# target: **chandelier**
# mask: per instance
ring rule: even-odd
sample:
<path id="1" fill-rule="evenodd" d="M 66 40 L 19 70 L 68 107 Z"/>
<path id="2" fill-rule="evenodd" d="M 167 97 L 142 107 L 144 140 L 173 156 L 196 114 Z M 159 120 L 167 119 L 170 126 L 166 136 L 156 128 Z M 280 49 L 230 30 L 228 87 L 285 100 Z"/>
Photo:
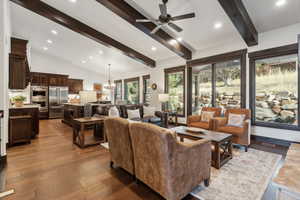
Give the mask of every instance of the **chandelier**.
<path id="1" fill-rule="evenodd" d="M 111 64 L 108 64 L 107 75 L 107 84 L 104 85 L 104 88 L 108 90 L 113 90 L 115 88 L 115 84 L 113 84 L 111 80 L 111 75 L 110 77 L 111 73 Z"/>

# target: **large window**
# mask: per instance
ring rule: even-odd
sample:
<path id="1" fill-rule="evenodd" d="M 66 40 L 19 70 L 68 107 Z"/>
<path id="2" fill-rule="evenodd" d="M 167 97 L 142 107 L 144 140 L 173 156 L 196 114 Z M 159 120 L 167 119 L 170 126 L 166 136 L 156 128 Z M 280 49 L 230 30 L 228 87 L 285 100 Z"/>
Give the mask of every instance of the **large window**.
<path id="1" fill-rule="evenodd" d="M 115 83 L 115 96 L 114 94 L 115 99 L 115 103 L 119 102 L 117 101 L 122 101 L 122 80 L 116 80 Z"/>
<path id="2" fill-rule="evenodd" d="M 299 119 L 298 121 L 299 111 L 298 105 L 299 101 L 298 94 L 299 90 L 298 86 L 299 82 L 298 57 L 297 52 L 297 45 L 291 45 L 282 47 L 252 53 L 249 55 L 251 68 L 251 105 L 253 112 L 253 117 L 254 124 L 258 125 L 282 128 L 298 129 L 299 125 Z"/>
<path id="3" fill-rule="evenodd" d="M 245 76 L 246 60 L 246 50 L 242 50 L 229 53 L 188 62 L 189 82 L 189 100 L 190 104 L 189 110 L 189 114 L 200 114 L 202 107 L 221 107 L 224 113 L 228 108 L 236 108 L 245 107 L 245 84 L 246 80 Z"/>
<path id="4" fill-rule="evenodd" d="M 124 80 L 125 94 L 125 100 L 126 100 L 128 104 L 139 104 L 139 77 L 135 78 L 133 78 Z"/>
<path id="5" fill-rule="evenodd" d="M 181 66 L 179 67 L 165 69 L 165 92 L 169 94 L 169 100 L 167 104 L 167 110 L 170 111 L 175 111 L 177 112 L 179 116 L 185 116 L 185 66 Z"/>
<path id="6" fill-rule="evenodd" d="M 150 103 L 151 97 L 151 92 L 150 79 L 150 75 L 145 75 L 147 76 L 143 76 L 143 103 L 148 104 Z"/>

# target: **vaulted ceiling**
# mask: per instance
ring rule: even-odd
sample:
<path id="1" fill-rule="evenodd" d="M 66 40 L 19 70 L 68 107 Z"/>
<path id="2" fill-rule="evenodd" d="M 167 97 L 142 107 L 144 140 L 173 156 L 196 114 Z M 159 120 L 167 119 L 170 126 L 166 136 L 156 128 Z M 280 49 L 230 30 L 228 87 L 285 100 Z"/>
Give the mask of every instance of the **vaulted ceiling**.
<path id="1" fill-rule="evenodd" d="M 144 71 L 149 67 L 119 52 L 118 50 L 110 48 L 88 38 L 13 3 L 11 3 L 12 26 L 13 34 L 19 37 L 30 40 L 32 48 L 48 54 L 60 57 L 71 62 L 75 65 L 105 74 L 105 68 L 110 62 L 112 65 L 112 74 Z M 155 61 L 159 61 L 174 57 L 185 60 L 165 45 L 146 34 L 95 0 L 77 0 L 75 4 L 68 0 L 41 0 L 45 3 L 91 27 L 96 30 L 133 49 L 137 52 Z M 220 4 L 218 0 L 169 0 L 168 7 L 168 12 L 174 16 L 191 12 L 195 12 L 196 16 L 195 18 L 177 22 L 175 23 L 184 29 L 181 33 L 176 33 L 168 28 L 163 28 L 164 31 L 174 38 L 181 38 L 184 40 L 178 44 L 181 44 L 193 53 L 199 50 L 205 49 L 216 46 L 227 40 L 234 40 L 238 42 L 243 42 L 243 39 L 229 17 Z M 253 22 L 259 33 L 300 22 L 300 16 L 299 12 L 300 0 L 286 0 L 287 4 L 283 7 L 275 7 L 275 0 L 242 0 Z M 160 15 L 158 5 L 162 0 L 126 0 L 127 3 L 145 16 L 151 18 L 156 18 Z M 57 30 L 59 34 L 55 35 L 51 34 L 51 30 Z M 47 43 L 48 39 L 53 40 L 52 44 Z M 44 46 L 48 46 L 48 50 L 44 51 Z M 216 28 L 218 24 L 222 27 Z M 86 60 L 86 64 L 81 62 Z"/>

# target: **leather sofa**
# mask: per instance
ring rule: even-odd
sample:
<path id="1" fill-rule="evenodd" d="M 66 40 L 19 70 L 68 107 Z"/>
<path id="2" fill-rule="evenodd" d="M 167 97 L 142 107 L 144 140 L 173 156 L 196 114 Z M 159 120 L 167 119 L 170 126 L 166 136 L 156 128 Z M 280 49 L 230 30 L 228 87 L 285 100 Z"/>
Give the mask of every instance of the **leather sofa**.
<path id="1" fill-rule="evenodd" d="M 209 120 L 209 122 L 205 122 L 201 121 L 201 115 L 193 115 L 188 117 L 187 122 L 188 127 L 193 127 L 200 128 L 208 130 L 212 130 L 213 128 L 213 119 Z M 219 117 L 221 114 L 222 109 L 221 108 L 209 107 L 203 107 L 201 111 L 214 112 L 214 117 Z"/>
<path id="2" fill-rule="evenodd" d="M 147 185 L 166 199 L 171 200 L 178 200 L 183 198 L 188 194 L 196 187 L 204 181 L 205 185 L 209 185 L 211 165 L 211 142 L 207 140 L 201 140 L 187 144 L 178 142 L 175 134 L 169 130 L 147 123 L 130 123 L 129 126 L 133 152 L 135 173 L 136 178 Z"/>
<path id="3" fill-rule="evenodd" d="M 167 128 L 168 126 L 168 114 L 164 112 L 158 111 L 155 112 L 155 116 L 149 117 L 144 117 L 143 105 L 144 106 L 148 106 L 147 104 L 143 104 L 123 105 L 114 105 L 111 104 L 107 105 L 103 105 L 96 107 L 94 111 L 93 112 L 96 116 L 99 115 L 103 115 L 108 116 L 109 109 L 114 106 L 116 106 L 119 111 L 120 115 L 120 117 L 127 119 L 128 118 L 128 114 L 127 110 L 134 110 L 139 109 L 140 111 L 140 116 L 141 117 L 132 119 L 130 120 L 137 121 L 138 121 L 150 123 L 163 127 Z"/>
<path id="4" fill-rule="evenodd" d="M 225 112 L 225 117 L 217 117 L 213 119 L 214 129 L 216 131 L 227 133 L 229 133 L 233 135 L 233 143 L 239 144 L 245 146 L 245 151 L 247 152 L 250 142 L 251 130 L 250 132 L 251 126 L 250 118 L 251 116 L 251 111 L 248 109 L 227 109 L 226 114 Z M 245 118 L 242 127 L 230 126 L 228 124 L 228 117 L 230 113 L 235 114 L 241 114 L 245 115 Z"/>

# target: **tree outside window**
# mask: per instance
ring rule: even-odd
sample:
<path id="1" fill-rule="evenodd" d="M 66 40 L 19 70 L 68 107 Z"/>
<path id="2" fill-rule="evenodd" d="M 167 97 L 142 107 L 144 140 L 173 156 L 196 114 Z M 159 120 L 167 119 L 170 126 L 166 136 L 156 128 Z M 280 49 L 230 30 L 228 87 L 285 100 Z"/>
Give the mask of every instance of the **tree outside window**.
<path id="1" fill-rule="evenodd" d="M 124 80 L 125 90 L 125 100 L 126 100 L 128 104 L 139 104 L 139 77 L 135 78 L 129 79 Z"/>

